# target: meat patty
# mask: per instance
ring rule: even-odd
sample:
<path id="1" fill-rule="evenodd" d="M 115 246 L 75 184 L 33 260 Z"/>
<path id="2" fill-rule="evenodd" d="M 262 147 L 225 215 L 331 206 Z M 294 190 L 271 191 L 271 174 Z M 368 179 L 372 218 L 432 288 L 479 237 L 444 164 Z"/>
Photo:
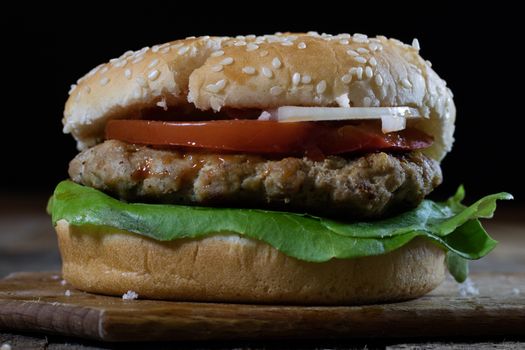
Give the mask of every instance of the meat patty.
<path id="1" fill-rule="evenodd" d="M 371 153 L 355 158 L 329 157 L 321 161 L 315 161 L 304 158 L 288 157 L 276 160 L 245 154 L 216 154 L 155 149 L 110 140 L 79 153 L 69 164 L 69 173 L 73 181 L 102 190 L 125 200 L 134 201 L 215 206 L 258 207 L 350 218 L 376 218 L 418 205 L 428 193 L 441 183 L 442 177 L 439 163 L 418 152 L 403 154 Z"/>

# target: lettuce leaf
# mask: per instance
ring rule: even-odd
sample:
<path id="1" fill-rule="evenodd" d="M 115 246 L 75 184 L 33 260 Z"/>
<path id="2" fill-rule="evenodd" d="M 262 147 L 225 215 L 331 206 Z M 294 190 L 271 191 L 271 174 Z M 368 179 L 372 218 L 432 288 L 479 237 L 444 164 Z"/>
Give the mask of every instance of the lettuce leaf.
<path id="1" fill-rule="evenodd" d="M 161 241 L 167 241 L 183 238 L 198 238 L 217 233 L 229 234 L 234 233 L 265 242 L 289 256 L 311 262 L 323 262 L 334 258 L 343 259 L 384 254 L 401 247 L 417 236 L 426 237 L 455 255 L 451 260 L 455 267 L 459 266 L 458 259 L 477 259 L 487 254 L 497 244 L 482 227 L 478 219 L 492 217 L 498 199 L 512 199 L 509 193 L 500 193 L 485 197 L 468 207 L 461 204 L 465 192 L 461 186 L 455 196 L 440 204 L 429 200 L 423 201 L 417 208 L 387 219 L 367 222 L 343 222 L 302 214 L 251 209 L 214 208 L 176 205 L 129 203 L 122 202 L 95 189 L 79 185 L 70 181 L 62 181 L 57 187 L 48 205 L 54 225 L 59 220 L 64 219 L 74 226 L 90 225 L 120 229 L 149 237 Z M 451 268 L 451 272 L 459 276 L 465 269 Z"/>

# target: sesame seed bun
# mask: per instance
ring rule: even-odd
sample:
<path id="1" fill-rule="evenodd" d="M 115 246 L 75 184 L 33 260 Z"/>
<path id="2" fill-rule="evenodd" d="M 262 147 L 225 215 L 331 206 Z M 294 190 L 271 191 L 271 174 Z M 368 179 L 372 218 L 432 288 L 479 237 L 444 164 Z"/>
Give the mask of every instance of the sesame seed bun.
<path id="1" fill-rule="evenodd" d="M 120 57 L 97 67 L 73 85 L 64 113 L 64 132 L 72 133 L 82 150 L 103 141 L 104 126 L 109 119 L 126 118 L 148 108 L 166 108 L 191 105 L 200 110 L 218 111 L 222 108 L 257 109 L 269 109 L 285 105 L 306 106 L 337 106 L 346 99 L 338 97 L 347 94 L 352 106 L 410 106 L 418 109 L 424 118 L 410 122 L 433 136 L 435 143 L 425 152 L 440 161 L 452 147 L 455 116 L 455 110 L 451 91 L 430 67 L 430 63 L 421 58 L 417 41 L 412 46 L 380 36 L 371 38 L 358 34 L 351 36 L 347 34 L 333 36 L 310 34 L 283 34 L 258 37 L 252 36 L 231 38 L 223 37 L 188 38 L 124 54 Z"/>
<path id="2" fill-rule="evenodd" d="M 72 227 L 64 220 L 60 220 L 56 227 L 63 263 L 63 277 L 76 288 L 91 292 L 120 296 L 132 289 L 142 298 L 200 301 L 312 304 L 358 304 L 405 300 L 421 296 L 438 286 L 445 277 L 444 251 L 426 239 L 415 239 L 404 247 L 384 255 L 354 259 L 334 260 L 323 263 L 304 262 L 287 256 L 265 243 L 233 235 L 215 235 L 199 240 L 191 239 L 161 242 L 142 237 L 125 231 Z"/>

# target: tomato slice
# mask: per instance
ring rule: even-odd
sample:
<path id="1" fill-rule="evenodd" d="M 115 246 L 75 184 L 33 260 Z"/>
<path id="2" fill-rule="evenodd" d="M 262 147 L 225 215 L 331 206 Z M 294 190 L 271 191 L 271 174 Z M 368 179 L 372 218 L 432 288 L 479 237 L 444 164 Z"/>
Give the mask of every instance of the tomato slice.
<path id="1" fill-rule="evenodd" d="M 224 151 L 265 154 L 282 154 L 305 155 L 314 154 L 331 155 L 355 152 L 364 152 L 385 150 L 400 151 L 426 148 L 432 144 L 432 137 L 417 129 L 408 129 L 398 132 L 383 134 L 379 123 L 363 123 L 358 125 L 339 123 L 328 123 L 306 122 L 284 123 L 273 121 L 245 120 L 224 120 L 200 122 L 169 122 L 142 120 L 111 120 L 106 127 L 106 138 L 119 140 L 130 143 L 157 146 L 179 146 Z"/>

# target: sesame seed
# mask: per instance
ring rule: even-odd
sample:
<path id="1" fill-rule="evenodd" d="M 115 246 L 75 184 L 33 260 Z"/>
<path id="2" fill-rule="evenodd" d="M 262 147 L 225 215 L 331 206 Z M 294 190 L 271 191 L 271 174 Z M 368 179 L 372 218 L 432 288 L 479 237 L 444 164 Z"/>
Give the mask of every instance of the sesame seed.
<path id="1" fill-rule="evenodd" d="M 352 38 L 354 42 L 361 43 L 368 43 L 368 39 L 367 35 L 362 34 L 358 33 L 355 33 Z"/>
<path id="2" fill-rule="evenodd" d="M 365 53 L 369 53 L 369 50 L 365 48 L 361 47 L 360 47 L 356 49 L 357 52 L 362 54 Z"/>
<path id="3" fill-rule="evenodd" d="M 220 50 L 214 52 L 210 55 L 213 57 L 218 57 L 224 55 L 224 51 Z"/>
<path id="4" fill-rule="evenodd" d="M 238 41 L 234 43 L 234 46 L 238 47 L 241 46 L 246 46 L 246 42 L 244 41 Z"/>
<path id="5" fill-rule="evenodd" d="M 278 86 L 273 86 L 270 90 L 270 94 L 274 95 L 275 96 L 282 94 L 284 90 L 283 89 L 282 87 Z"/>
<path id="6" fill-rule="evenodd" d="M 150 71 L 148 75 L 148 79 L 152 80 L 152 81 L 156 80 L 159 76 L 160 74 L 159 70 L 155 69 L 151 71 Z"/>
<path id="7" fill-rule="evenodd" d="M 179 43 L 171 45 L 172 50 L 173 49 L 176 49 L 184 45 L 182 44 L 184 43 Z"/>
<path id="8" fill-rule="evenodd" d="M 262 73 L 265 77 L 270 78 L 272 78 L 273 74 L 273 73 L 269 68 L 265 67 L 262 68 Z"/>
<path id="9" fill-rule="evenodd" d="M 153 59 L 148 66 L 148 68 L 152 68 L 156 66 L 158 64 L 159 60 L 157 59 Z"/>
<path id="10" fill-rule="evenodd" d="M 170 50 L 170 47 L 166 47 L 162 49 L 159 51 L 163 54 L 167 54 Z"/>
<path id="11" fill-rule="evenodd" d="M 136 57 L 136 58 L 132 60 L 132 64 L 135 64 L 143 60 L 144 58 L 144 56 L 140 56 Z"/>
<path id="12" fill-rule="evenodd" d="M 107 77 L 105 77 L 100 80 L 100 85 L 103 86 L 107 85 L 109 83 L 110 79 Z"/>
<path id="13" fill-rule="evenodd" d="M 363 73 L 363 69 L 362 67 L 358 67 L 356 70 L 356 75 L 358 80 L 361 80 L 362 78 Z"/>
<path id="14" fill-rule="evenodd" d="M 133 54 L 137 56 L 145 54 L 150 48 L 146 46 L 147 47 L 144 47 L 138 51 Z"/>
<path id="15" fill-rule="evenodd" d="M 122 54 L 120 58 L 123 59 L 127 58 L 133 55 L 134 53 L 133 51 L 129 50 L 127 51 L 123 54 Z"/>
<path id="16" fill-rule="evenodd" d="M 123 59 L 121 60 L 116 61 L 113 65 L 114 65 L 114 67 L 120 68 L 126 65 L 127 64 L 127 60 Z"/>
<path id="17" fill-rule="evenodd" d="M 248 45 L 247 43 L 246 51 L 250 52 L 253 51 L 257 50 L 259 47 L 258 45 L 253 43 L 249 43 Z"/>
<path id="18" fill-rule="evenodd" d="M 319 95 L 320 94 L 324 93 L 327 87 L 326 81 L 325 80 L 321 80 L 316 86 L 316 91 Z"/>
<path id="19" fill-rule="evenodd" d="M 243 40 L 245 39 L 245 36 L 241 35 L 237 35 L 236 38 L 236 39 Z"/>
<path id="20" fill-rule="evenodd" d="M 124 74 L 127 79 L 131 79 L 132 75 L 132 73 L 131 68 L 130 70 L 129 68 L 125 70 L 124 73 Z"/>
<path id="21" fill-rule="evenodd" d="M 75 90 L 77 86 L 76 84 L 72 84 L 71 86 L 70 84 L 70 90 L 68 92 L 69 95 L 71 95 L 71 93 Z"/>
<path id="22" fill-rule="evenodd" d="M 306 44 L 303 42 L 301 42 L 297 45 L 298 49 L 304 49 L 306 48 Z"/>
<path id="23" fill-rule="evenodd" d="M 375 77 L 375 82 L 377 85 L 378 86 L 382 86 L 383 84 L 383 79 L 381 75 L 380 74 L 376 74 Z"/>
<path id="24" fill-rule="evenodd" d="M 109 69 L 107 66 L 104 66 L 100 71 L 99 75 L 100 74 L 103 74 L 107 72 Z"/>
<path id="25" fill-rule="evenodd" d="M 306 35 L 315 37 L 319 36 L 319 33 L 315 31 L 310 31 L 306 33 L 308 34 Z"/>
<path id="26" fill-rule="evenodd" d="M 159 45 L 155 45 L 151 48 L 152 52 L 153 52 L 155 53 L 159 51 Z"/>
<path id="27" fill-rule="evenodd" d="M 212 66 L 211 70 L 214 72 L 219 72 L 223 70 L 223 66 L 221 65 L 216 65 Z"/>
<path id="28" fill-rule="evenodd" d="M 292 46 L 293 44 L 293 43 L 288 41 L 285 41 L 281 42 L 281 45 L 284 46 Z"/>
<path id="29" fill-rule="evenodd" d="M 190 49 L 189 46 L 182 46 L 178 51 L 178 53 L 179 55 L 183 55 Z"/>
<path id="30" fill-rule="evenodd" d="M 189 36 L 185 38 L 186 40 L 191 39 L 196 39 L 196 37 L 194 36 Z"/>
<path id="31" fill-rule="evenodd" d="M 366 107 L 370 107 L 371 103 L 372 102 L 370 97 L 367 96 L 363 98 L 363 106 Z"/>
<path id="32" fill-rule="evenodd" d="M 341 77 L 341 81 L 345 84 L 349 84 L 352 80 L 352 75 L 350 74 L 346 74 Z"/>
<path id="33" fill-rule="evenodd" d="M 349 55 L 352 56 L 359 56 L 359 54 L 355 51 L 351 49 L 349 49 L 345 52 Z"/>
<path id="34" fill-rule="evenodd" d="M 263 57 L 267 56 L 269 52 L 266 50 L 261 50 L 260 52 L 260 56 Z"/>
<path id="35" fill-rule="evenodd" d="M 432 67 L 432 65 L 431 61 L 427 60 L 425 62 L 428 67 Z"/>
<path id="36" fill-rule="evenodd" d="M 348 45 L 349 43 L 350 42 L 346 39 L 342 39 L 338 42 L 343 45 Z"/>
<path id="37" fill-rule="evenodd" d="M 293 74 L 292 79 L 292 84 L 294 85 L 298 85 L 300 83 L 301 79 L 301 77 L 300 73 L 297 72 Z"/>
<path id="38" fill-rule="evenodd" d="M 373 71 L 371 67 L 370 66 L 366 66 L 365 70 L 365 74 L 368 79 L 372 78 L 373 76 Z"/>
<path id="39" fill-rule="evenodd" d="M 256 38 L 257 37 L 253 34 L 249 34 L 251 35 L 246 35 L 246 39 L 248 39 L 252 40 Z"/>
<path id="40" fill-rule="evenodd" d="M 227 82 L 223 79 L 221 79 L 214 84 L 210 84 L 206 86 L 207 90 L 213 93 L 216 93 L 221 91 L 225 87 L 226 83 Z"/>
<path id="41" fill-rule="evenodd" d="M 412 88 L 412 84 L 411 83 L 407 78 L 403 78 L 401 81 L 401 83 L 403 86 L 404 87 L 408 89 L 408 88 Z"/>
<path id="42" fill-rule="evenodd" d="M 414 38 L 412 42 L 412 47 L 415 49 L 419 51 L 420 50 L 420 46 L 419 42 L 417 38 Z"/>
<path id="43" fill-rule="evenodd" d="M 338 35 L 339 38 L 348 39 L 352 38 L 351 37 L 351 35 L 347 33 L 342 33 Z"/>
<path id="44" fill-rule="evenodd" d="M 302 79 L 301 77 L 301 82 L 304 84 L 308 84 L 310 83 L 312 79 L 310 75 L 303 75 Z"/>
<path id="45" fill-rule="evenodd" d="M 275 57 L 272 61 L 272 65 L 275 69 L 279 69 L 281 66 L 281 60 L 280 62 L 279 58 Z"/>
<path id="46" fill-rule="evenodd" d="M 375 67 L 377 65 L 377 61 L 375 57 L 372 57 L 370 58 L 368 63 L 373 67 Z"/>
<path id="47" fill-rule="evenodd" d="M 242 72 L 246 74 L 251 75 L 255 74 L 256 70 L 254 67 L 250 66 L 245 66 L 247 67 L 242 68 Z"/>
<path id="48" fill-rule="evenodd" d="M 227 57 L 223 59 L 220 63 L 222 65 L 228 65 L 232 64 L 234 60 L 233 59 L 232 57 Z"/>
<path id="49" fill-rule="evenodd" d="M 373 42 L 369 44 L 369 49 L 372 51 L 377 51 L 379 47 L 379 44 Z"/>
<path id="50" fill-rule="evenodd" d="M 367 62 L 366 58 L 365 58 L 361 56 L 355 56 L 357 57 L 353 57 L 356 62 L 364 64 Z"/>

